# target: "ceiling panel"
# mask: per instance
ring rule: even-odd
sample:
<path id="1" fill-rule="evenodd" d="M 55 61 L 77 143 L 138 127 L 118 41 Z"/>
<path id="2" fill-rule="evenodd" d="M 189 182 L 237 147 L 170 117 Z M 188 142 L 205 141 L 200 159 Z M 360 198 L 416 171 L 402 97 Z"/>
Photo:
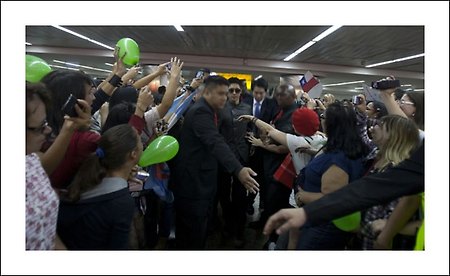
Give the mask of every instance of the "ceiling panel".
<path id="1" fill-rule="evenodd" d="M 344 26 L 287 62 L 283 62 L 283 59 L 330 26 L 183 26 L 185 32 L 179 32 L 172 26 L 63 26 L 92 39 L 113 47 L 119 39 L 126 37 L 133 38 L 139 45 L 141 52 L 141 63 L 157 64 L 166 60 L 175 55 L 182 56 L 185 60 L 185 72 L 193 72 L 204 65 L 216 71 L 250 73 L 256 76 L 261 74 L 276 83 L 282 75 L 303 74 L 310 69 L 325 84 L 356 80 L 367 80 L 368 85 L 371 81 L 394 72 L 409 83 L 413 82 L 416 88 L 423 88 L 424 57 L 368 69 L 364 65 L 424 53 L 424 26 Z M 104 63 L 113 63 L 111 51 L 50 26 L 26 26 L 26 41 L 34 44 L 27 47 L 27 53 L 41 57 L 50 63 L 55 59 L 106 69 L 112 69 Z M 353 87 L 336 87 L 336 90 L 350 91 Z M 100 76 L 104 73 L 91 73 Z"/>

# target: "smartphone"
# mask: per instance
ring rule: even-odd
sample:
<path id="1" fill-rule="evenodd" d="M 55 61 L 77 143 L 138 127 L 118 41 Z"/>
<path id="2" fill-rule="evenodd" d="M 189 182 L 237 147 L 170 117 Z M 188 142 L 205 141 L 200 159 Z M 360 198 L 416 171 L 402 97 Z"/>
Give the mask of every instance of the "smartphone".
<path id="1" fill-rule="evenodd" d="M 362 102 L 362 97 L 360 96 L 353 96 L 352 101 L 353 104 L 356 105 L 360 105 Z"/>
<path id="2" fill-rule="evenodd" d="M 135 177 L 145 183 L 145 182 L 149 176 L 149 173 L 145 171 L 141 170 L 143 171 L 139 171 L 137 172 Z"/>
<path id="3" fill-rule="evenodd" d="M 75 105 L 77 104 L 77 98 L 72 94 L 71 93 L 65 103 L 61 109 L 64 115 L 65 114 L 66 114 L 71 117 L 78 117 L 78 115 L 75 109 Z"/>
<path id="4" fill-rule="evenodd" d="M 204 72 L 202 71 L 198 71 L 196 74 L 195 78 L 200 79 L 202 79 L 204 75 Z"/>

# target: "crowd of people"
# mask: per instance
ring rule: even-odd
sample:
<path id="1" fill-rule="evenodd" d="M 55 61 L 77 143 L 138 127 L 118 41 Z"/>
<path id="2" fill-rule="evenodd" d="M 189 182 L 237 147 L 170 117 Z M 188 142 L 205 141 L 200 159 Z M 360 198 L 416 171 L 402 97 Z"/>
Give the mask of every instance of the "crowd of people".
<path id="1" fill-rule="evenodd" d="M 424 221 L 423 198 L 424 95 L 420 92 L 405 92 L 394 88 L 380 91 L 380 101 L 366 101 L 365 94 L 358 95 L 358 101 L 336 99 L 331 92 L 313 100 L 305 93 L 298 94 L 291 84 L 275 84 L 273 94 L 269 95 L 269 83 L 263 78 L 256 79 L 248 92 L 243 80 L 213 75 L 206 67 L 190 82 L 182 81 L 183 62 L 176 57 L 158 66 L 154 72 L 136 80 L 138 68 L 134 67 L 127 71 L 122 59 L 117 56 L 112 73 L 100 83 L 83 72 L 55 70 L 46 75 L 40 83 L 26 83 L 26 250 L 66 249 L 71 250 L 175 249 L 180 250 L 205 250 L 210 232 L 220 224 L 221 238 L 233 241 L 235 250 L 245 248 L 247 227 L 267 235 L 267 241 L 260 249 L 293 250 L 363 250 L 378 249 L 411 250 L 418 247 L 416 241 Z M 162 135 L 170 135 L 178 139 L 179 149 L 174 159 L 144 167 L 137 166 L 146 146 Z M 165 74 L 169 76 L 167 86 L 161 86 L 155 94 L 148 87 L 151 81 Z M 343 227 L 336 220 L 345 221 L 352 212 L 357 212 L 358 221 L 351 227 Z M 259 220 L 249 223 L 248 216 L 253 214 L 257 193 L 261 215 Z M 67 104 L 72 96 L 76 99 L 72 110 L 68 113 Z M 294 193 L 295 205 L 289 201 Z"/>

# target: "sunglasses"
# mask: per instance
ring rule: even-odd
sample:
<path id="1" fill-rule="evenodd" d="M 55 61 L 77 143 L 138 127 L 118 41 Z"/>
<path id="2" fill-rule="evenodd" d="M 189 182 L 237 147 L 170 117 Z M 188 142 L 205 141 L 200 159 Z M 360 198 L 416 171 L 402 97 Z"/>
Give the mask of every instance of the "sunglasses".
<path id="1" fill-rule="evenodd" d="M 240 93 L 242 90 L 238 88 L 231 88 L 227 91 L 229 91 L 229 93 L 235 93 L 233 92 Z"/>
<path id="2" fill-rule="evenodd" d="M 27 130 L 34 132 L 35 132 L 39 133 L 44 134 L 45 131 L 48 126 L 48 124 L 47 120 L 44 120 L 41 126 L 33 128 L 31 127 L 27 127 Z"/>

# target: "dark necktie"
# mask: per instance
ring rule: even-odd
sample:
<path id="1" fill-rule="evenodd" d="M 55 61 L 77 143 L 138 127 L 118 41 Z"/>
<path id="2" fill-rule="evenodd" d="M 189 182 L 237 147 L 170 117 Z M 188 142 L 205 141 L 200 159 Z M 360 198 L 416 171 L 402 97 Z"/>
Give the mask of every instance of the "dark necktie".
<path id="1" fill-rule="evenodd" d="M 260 118 L 261 112 L 261 108 L 260 104 L 261 106 L 260 102 L 256 101 L 255 106 L 255 112 L 254 116 L 257 118 Z"/>

